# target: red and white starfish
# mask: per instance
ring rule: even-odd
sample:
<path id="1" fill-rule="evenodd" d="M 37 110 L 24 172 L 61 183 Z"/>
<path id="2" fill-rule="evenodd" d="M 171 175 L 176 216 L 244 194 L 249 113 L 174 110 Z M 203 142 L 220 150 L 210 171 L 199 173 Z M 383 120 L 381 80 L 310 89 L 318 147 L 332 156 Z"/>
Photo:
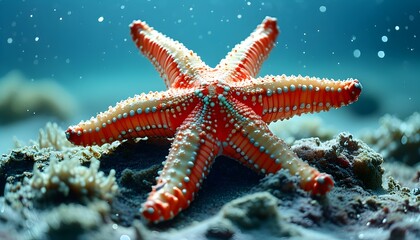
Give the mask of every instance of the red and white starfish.
<path id="1" fill-rule="evenodd" d="M 130 25 L 132 38 L 140 50 L 153 64 L 165 80 L 168 91 L 144 93 L 120 102 L 106 111 L 89 120 L 70 127 L 66 132 L 67 137 L 72 143 L 85 146 L 106 143 L 129 138 L 144 137 L 174 137 L 171 148 L 157 181 L 142 209 L 143 216 L 150 221 L 156 222 L 170 219 L 189 206 L 217 156 L 224 155 L 237 160 L 244 165 L 264 174 L 273 173 L 282 168 L 288 169 L 290 173 L 299 175 L 301 179 L 301 188 L 314 194 L 326 194 L 333 186 L 333 181 L 330 175 L 319 172 L 300 159 L 286 144 L 269 130 L 268 123 L 289 118 L 299 114 L 323 111 L 343 106 L 357 100 L 361 90 L 361 84 L 356 80 L 337 81 L 301 76 L 268 76 L 256 78 L 257 73 L 273 46 L 279 32 L 275 18 L 267 17 L 248 38 L 234 47 L 230 53 L 214 68 L 210 68 L 193 52 L 180 43 L 169 38 L 150 27 L 145 22 L 135 21 Z"/>

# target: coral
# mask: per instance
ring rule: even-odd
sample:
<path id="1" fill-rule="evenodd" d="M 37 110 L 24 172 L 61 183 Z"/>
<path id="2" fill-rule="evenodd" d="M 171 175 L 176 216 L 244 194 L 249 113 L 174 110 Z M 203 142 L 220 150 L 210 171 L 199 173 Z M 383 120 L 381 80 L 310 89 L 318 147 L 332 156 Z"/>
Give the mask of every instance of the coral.
<path id="1" fill-rule="evenodd" d="M 359 185 L 366 188 L 374 189 L 381 188 L 382 182 L 382 176 L 384 171 L 381 165 L 383 161 L 382 156 L 374 151 L 361 141 L 353 138 L 349 133 L 340 133 L 336 138 L 322 143 L 318 138 L 309 138 L 296 141 L 292 148 L 302 159 L 306 160 L 311 164 L 316 166 L 320 171 L 329 173 L 333 176 L 336 184 L 345 184 L 349 186 L 355 185 Z"/>
<path id="2" fill-rule="evenodd" d="M 260 192 L 258 193 L 252 194 L 232 201 L 224 206 L 221 211 L 221 215 L 222 219 L 226 219 L 242 229 L 247 230 L 261 228 L 267 228 L 267 230 L 278 236 L 289 237 L 298 234 L 292 230 L 285 227 L 279 214 L 277 209 L 278 199 L 266 192 Z"/>
<path id="3" fill-rule="evenodd" d="M 52 148 L 55 150 L 63 150 L 64 148 L 68 148 L 74 146 L 66 139 L 65 134 L 63 129 L 62 129 L 55 123 L 48 122 L 45 127 L 45 129 L 40 129 L 39 132 L 38 143 L 37 143 L 40 148 Z"/>
<path id="4" fill-rule="evenodd" d="M 20 214 L 19 214 L 12 208 L 9 205 L 5 204 L 4 198 L 0 198 L 0 239 L 5 240 L 11 240 L 20 239 L 18 234 L 18 230 L 24 228 L 25 224 L 24 220 Z"/>
<path id="5" fill-rule="evenodd" d="M 60 86 L 52 80 L 28 81 L 19 71 L 13 71 L 4 76 L 0 81 L 0 117 L 0 124 L 5 124 L 31 117 L 35 114 L 44 114 L 51 115 L 63 120 L 68 119 L 74 112 L 76 108 L 75 100 Z"/>
<path id="6" fill-rule="evenodd" d="M 33 173 L 24 176 L 22 181 L 18 181 L 14 184 L 7 182 L 5 189 L 5 197 L 9 204 L 16 209 L 29 208 L 29 209 L 36 208 L 42 209 L 55 205 L 72 202 L 77 203 L 87 204 L 93 201 L 111 201 L 117 191 L 117 187 L 115 176 L 115 171 L 111 170 L 107 178 L 102 171 L 98 171 L 100 162 L 92 157 L 90 167 L 82 166 L 77 158 L 66 158 L 62 161 L 52 158 L 49 165 L 42 171 L 38 169 L 39 164 L 34 164 Z"/>
<path id="7" fill-rule="evenodd" d="M 231 222 L 224 219 L 221 220 L 216 222 L 209 225 L 206 231 L 205 235 L 207 238 L 224 239 L 230 239 L 235 235 L 235 231 L 233 227 Z"/>
<path id="8" fill-rule="evenodd" d="M 47 211 L 43 213 L 42 219 L 44 220 L 46 225 L 45 234 L 51 239 L 61 239 L 65 240 L 78 239 L 78 236 L 88 231 L 97 230 L 100 226 L 104 224 L 103 219 L 99 212 L 89 207 L 77 204 L 62 204 L 57 207 Z"/>
<path id="9" fill-rule="evenodd" d="M 363 135 L 362 139 L 369 144 L 377 151 L 382 154 L 385 159 L 391 159 L 402 162 L 409 165 L 414 165 L 420 162 L 420 113 L 416 112 L 403 121 L 394 116 L 388 115 L 383 116 L 380 120 L 380 128 L 375 131 Z"/>
<path id="10" fill-rule="evenodd" d="M 91 163 L 89 168 L 81 165 L 79 160 L 75 158 L 69 158 L 60 162 L 56 159 L 52 159 L 49 166 L 44 171 L 40 171 L 36 166 L 34 167 L 33 176 L 29 181 L 29 185 L 34 189 L 36 198 L 40 199 L 41 202 L 48 201 L 57 201 L 61 202 L 71 199 L 78 201 L 87 202 L 98 199 L 107 201 L 111 201 L 117 190 L 117 185 L 115 181 L 115 170 L 111 170 L 108 176 L 105 177 L 104 173 L 98 171 L 100 162 L 96 159 L 91 159 Z"/>

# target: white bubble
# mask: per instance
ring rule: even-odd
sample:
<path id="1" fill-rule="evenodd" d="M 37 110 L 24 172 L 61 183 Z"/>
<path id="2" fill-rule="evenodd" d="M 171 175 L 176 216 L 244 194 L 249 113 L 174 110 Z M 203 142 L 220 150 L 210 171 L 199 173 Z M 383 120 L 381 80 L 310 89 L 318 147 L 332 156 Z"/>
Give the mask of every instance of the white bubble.
<path id="1" fill-rule="evenodd" d="M 237 16 L 238 19 L 241 19 L 242 17 L 241 13 L 240 15 L 239 13 Z"/>
<path id="2" fill-rule="evenodd" d="M 326 10 L 326 6 L 320 6 L 319 9 L 319 11 L 323 13 L 326 12 L 327 8 Z"/>
<path id="3" fill-rule="evenodd" d="M 120 8 L 121 10 L 125 9 L 125 5 L 121 5 Z"/>
<path id="4" fill-rule="evenodd" d="M 103 22 L 104 21 L 104 17 L 102 16 L 101 15 L 98 19 L 98 22 Z"/>
<path id="5" fill-rule="evenodd" d="M 120 236 L 120 240 L 131 240 L 131 239 L 128 235 L 124 234 Z"/>
<path id="6" fill-rule="evenodd" d="M 397 31 L 401 28 L 398 26 L 399 25 L 395 26 L 395 30 Z"/>
<path id="7" fill-rule="evenodd" d="M 251 4 L 251 2 L 248 1 L 247 4 L 249 7 Z"/>
<path id="8" fill-rule="evenodd" d="M 384 58 L 385 56 L 385 52 L 383 51 L 378 51 L 377 55 L 378 55 L 379 58 Z"/>
<path id="9" fill-rule="evenodd" d="M 361 51 L 359 49 L 355 49 L 353 52 L 353 56 L 356 58 L 359 58 L 361 55 Z"/>
<path id="10" fill-rule="evenodd" d="M 384 35 L 384 36 L 381 37 L 382 42 L 387 42 L 388 41 L 388 37 Z"/>
<path id="11" fill-rule="evenodd" d="M 34 39 L 36 42 L 39 41 L 39 37 L 35 37 L 35 39 Z"/>
<path id="12" fill-rule="evenodd" d="M 7 40 L 8 45 L 9 44 L 13 43 L 13 38 L 10 38 L 10 36 Z"/>

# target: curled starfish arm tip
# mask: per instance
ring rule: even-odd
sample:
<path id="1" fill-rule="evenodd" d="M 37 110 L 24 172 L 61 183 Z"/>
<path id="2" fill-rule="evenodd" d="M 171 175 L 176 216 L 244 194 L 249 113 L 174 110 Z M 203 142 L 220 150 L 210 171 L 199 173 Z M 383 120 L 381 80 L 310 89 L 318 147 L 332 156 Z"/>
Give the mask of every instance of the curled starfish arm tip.
<path id="1" fill-rule="evenodd" d="M 135 21 L 130 26 L 132 39 L 143 55 L 145 55 L 152 63 L 164 79 L 167 87 L 188 88 L 194 83 L 194 77 L 201 71 L 209 68 L 200 58 L 199 56 L 192 51 L 188 49 L 181 43 L 170 38 L 148 26 L 146 23 L 139 21 Z"/>
<path id="2" fill-rule="evenodd" d="M 205 134 L 200 124 L 191 119 L 187 119 L 179 128 L 175 137 L 164 167 L 160 173 L 157 182 L 141 210 L 145 219 L 152 222 L 157 222 L 170 219 L 189 206 L 211 166 L 219 152 L 220 144 L 210 135 Z"/>
<path id="3" fill-rule="evenodd" d="M 324 173 L 319 173 L 308 182 L 304 184 L 303 189 L 308 191 L 309 192 L 313 195 L 324 195 L 328 193 L 333 188 L 334 184 L 333 178 L 328 174 Z"/>

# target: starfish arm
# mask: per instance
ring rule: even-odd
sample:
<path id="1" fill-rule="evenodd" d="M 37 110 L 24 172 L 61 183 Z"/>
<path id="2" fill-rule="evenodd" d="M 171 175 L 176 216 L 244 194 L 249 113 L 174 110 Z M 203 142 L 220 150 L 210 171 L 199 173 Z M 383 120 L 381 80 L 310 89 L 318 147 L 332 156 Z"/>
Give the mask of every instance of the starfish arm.
<path id="1" fill-rule="evenodd" d="M 334 184 L 332 177 L 328 174 L 322 173 L 309 165 L 301 159 L 291 150 L 287 144 L 272 133 L 269 129 L 267 124 L 254 112 L 248 107 L 238 102 L 236 110 L 232 111 L 232 115 L 237 115 L 236 126 L 229 134 L 223 145 L 223 154 L 238 160 L 243 164 L 257 171 L 265 174 L 274 173 L 283 168 L 287 169 L 293 175 L 299 175 L 301 179 L 301 188 L 306 191 L 310 192 L 315 195 L 324 194 L 330 191 Z"/>
<path id="2" fill-rule="evenodd" d="M 273 121 L 287 119 L 305 113 L 310 113 L 323 111 L 327 111 L 331 108 L 338 108 L 349 104 L 357 100 L 361 92 L 362 87 L 358 80 L 350 79 L 343 81 L 337 81 L 312 77 L 290 76 L 280 75 L 282 76 L 267 76 L 262 78 L 254 79 L 245 83 L 237 85 L 236 88 L 240 88 L 243 94 L 237 98 L 243 102 L 252 107 L 255 112 L 262 116 L 262 120 L 268 123 Z"/>
<path id="3" fill-rule="evenodd" d="M 189 206 L 211 166 L 219 152 L 220 144 L 211 135 L 204 132 L 200 124 L 193 122 L 195 119 L 188 119 L 178 130 L 163 169 L 160 173 L 157 183 L 153 188 L 147 200 L 142 207 L 143 216 L 149 221 L 156 222 L 171 219 L 181 211 Z"/>
<path id="4" fill-rule="evenodd" d="M 139 21 L 134 21 L 130 26 L 133 40 L 142 53 L 149 59 L 164 79 L 165 83 L 168 88 L 172 87 L 185 88 L 191 87 L 194 81 L 194 78 L 198 72 L 208 69 L 208 66 L 192 51 L 188 49 L 182 44 L 177 41 L 175 41 L 150 27 L 145 22 Z"/>
<path id="5" fill-rule="evenodd" d="M 188 115 L 192 110 L 197 101 L 193 90 L 169 90 L 164 92 L 151 92 L 147 94 L 142 94 L 117 103 L 115 107 L 111 107 L 106 111 L 101 113 L 87 121 L 82 121 L 77 125 L 69 127 L 66 133 L 67 139 L 74 144 L 86 146 L 91 145 L 100 145 L 118 140 L 139 137 L 172 137 L 176 129 Z"/>
<path id="6" fill-rule="evenodd" d="M 263 62 L 267 58 L 269 53 L 273 47 L 277 36 L 279 32 L 277 25 L 276 19 L 271 17 L 266 17 L 263 22 L 259 25 L 251 35 L 239 44 L 235 46 L 232 50 L 216 67 L 224 75 L 227 80 L 234 81 L 240 81 L 248 79 L 251 77 L 255 77 L 259 71 Z"/>

